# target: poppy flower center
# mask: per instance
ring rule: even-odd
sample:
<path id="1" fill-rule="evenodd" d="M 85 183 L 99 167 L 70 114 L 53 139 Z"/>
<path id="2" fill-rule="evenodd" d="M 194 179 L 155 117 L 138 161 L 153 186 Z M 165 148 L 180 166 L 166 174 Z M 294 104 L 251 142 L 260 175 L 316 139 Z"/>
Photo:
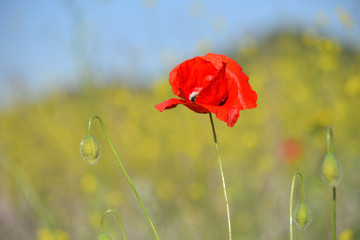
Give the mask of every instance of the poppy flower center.
<path id="1" fill-rule="evenodd" d="M 224 105 L 228 98 L 228 96 L 224 96 L 226 97 L 222 100 L 221 101 L 219 104 L 219 106 L 220 106 Z"/>
<path id="2" fill-rule="evenodd" d="M 205 102 L 201 100 L 204 100 L 199 98 L 199 102 L 198 100 L 197 103 L 210 104 L 216 105 L 219 106 L 223 106 L 226 102 L 228 98 L 227 94 L 226 96 L 225 96 L 219 101 L 220 100 L 215 100 L 215 102 Z M 199 95 L 202 90 L 201 88 L 200 90 L 194 91 L 189 95 L 189 100 L 193 103 L 195 103 L 195 101 Z M 218 104 L 216 103 L 217 101 L 218 103 Z"/>
<path id="3" fill-rule="evenodd" d="M 195 102 L 195 100 L 199 94 L 200 92 L 200 90 L 196 91 L 194 91 L 189 95 L 189 99 L 191 102 Z"/>

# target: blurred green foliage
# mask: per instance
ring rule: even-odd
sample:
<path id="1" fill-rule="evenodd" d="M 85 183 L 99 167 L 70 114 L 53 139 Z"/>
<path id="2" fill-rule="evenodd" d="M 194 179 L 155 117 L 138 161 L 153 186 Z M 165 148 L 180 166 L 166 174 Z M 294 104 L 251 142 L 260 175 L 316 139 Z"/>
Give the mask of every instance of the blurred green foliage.
<path id="1" fill-rule="evenodd" d="M 215 149 L 208 115 L 197 114 L 183 107 L 160 113 L 153 106 L 173 96 L 170 85 L 164 80 L 149 89 L 134 89 L 116 84 L 99 87 L 87 87 L 77 92 L 59 92 L 35 103 L 22 103 L 0 111 L 0 239 L 98 239 L 101 216 L 110 207 L 120 214 L 128 239 L 153 239 L 152 232 L 102 133 L 99 125 L 95 121 L 91 132 L 101 144 L 102 152 L 98 164 L 94 166 L 87 165 L 80 156 L 80 141 L 87 133 L 88 120 L 94 113 L 102 117 L 110 138 L 140 194 L 146 208 L 158 231 L 161 239 L 181 240 L 186 239 L 225 239 L 227 232 L 225 207 Z M 341 240 L 359 239 L 360 166 L 358 162 L 360 157 L 360 111 L 360 52 L 333 39 L 317 35 L 313 30 L 300 33 L 277 33 L 258 43 L 227 54 L 237 60 L 250 79 L 251 84 L 258 94 L 258 108 L 242 111 L 235 128 L 228 128 L 224 122 L 215 121 L 227 184 L 232 218 L 234 239 L 288 239 L 288 218 L 291 178 L 296 171 L 301 171 L 305 178 L 307 202 L 312 210 L 313 222 L 304 232 L 294 231 L 295 239 L 323 239 L 331 235 L 331 190 L 320 177 L 319 170 L 326 148 L 326 125 L 333 125 L 335 141 L 335 153 L 342 166 L 342 180 L 338 188 L 338 230 Z M 106 228 L 116 240 L 122 238 L 115 221 L 107 220 Z M 300 200 L 300 186 L 296 187 L 295 204 Z"/>

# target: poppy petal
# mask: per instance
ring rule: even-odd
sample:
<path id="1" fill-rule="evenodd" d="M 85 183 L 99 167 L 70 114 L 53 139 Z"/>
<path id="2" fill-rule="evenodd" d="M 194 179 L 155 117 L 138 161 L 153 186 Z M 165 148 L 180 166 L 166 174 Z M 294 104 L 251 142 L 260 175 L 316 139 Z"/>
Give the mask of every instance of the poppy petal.
<path id="1" fill-rule="evenodd" d="M 233 127 L 235 124 L 239 117 L 239 111 L 241 110 L 235 107 L 216 106 L 203 106 L 206 108 L 211 112 L 214 113 L 219 120 L 226 122 L 229 127 Z"/>
<path id="2" fill-rule="evenodd" d="M 213 105 L 216 106 L 223 105 L 227 99 L 228 89 L 228 78 L 227 80 L 225 69 L 226 71 L 226 62 L 225 64 L 224 62 L 222 67 L 218 72 L 217 76 L 214 76 L 214 77 L 210 84 L 199 92 L 198 96 L 195 101 L 199 104 Z"/>
<path id="3" fill-rule="evenodd" d="M 222 68 L 222 62 L 225 62 L 227 65 L 226 70 L 226 74 L 228 78 L 228 88 L 229 90 L 228 95 L 228 99 L 227 104 L 234 106 L 241 106 L 240 110 L 254 108 L 258 105 L 256 103 L 257 99 L 257 95 L 255 91 L 253 91 L 249 83 L 249 79 L 247 75 L 243 71 L 242 73 L 242 68 L 237 62 L 230 58 L 224 55 L 218 54 L 209 53 L 202 57 L 206 60 L 211 61 L 218 70 Z"/>
<path id="4" fill-rule="evenodd" d="M 211 111 L 204 106 L 203 105 L 190 102 L 187 102 L 183 103 L 185 106 L 194 111 L 198 113 L 210 113 Z"/>
<path id="5" fill-rule="evenodd" d="M 241 106 L 241 110 L 254 108 L 258 105 L 256 103 L 257 99 L 257 95 L 256 92 L 252 89 L 248 81 L 249 79 L 247 75 L 244 75 L 246 74 L 242 72 L 240 73 L 240 77 L 235 77 L 241 80 L 239 81 L 229 81 L 229 88 L 238 90 L 228 94 L 230 95 L 234 94 L 234 96 L 230 97 L 229 98 L 233 99 L 235 104 Z M 232 78 L 231 73 L 228 73 L 229 78 Z"/>
<path id="6" fill-rule="evenodd" d="M 172 86 L 173 93 L 181 98 L 185 99 L 190 101 L 190 95 L 201 90 L 209 85 L 218 72 L 215 66 L 210 62 L 206 60 L 199 57 L 195 57 L 182 63 L 177 66 L 170 72 L 169 77 L 169 81 Z"/>
<path id="7" fill-rule="evenodd" d="M 175 107 L 179 104 L 184 104 L 185 102 L 185 101 L 181 99 L 177 99 L 174 98 L 170 99 L 161 103 L 156 105 L 155 108 L 159 110 L 161 112 L 167 109 L 170 109 Z"/>
<path id="8" fill-rule="evenodd" d="M 179 104 L 183 104 L 184 105 L 190 109 L 198 113 L 209 113 L 210 111 L 205 107 L 201 105 L 194 103 L 185 101 L 185 100 L 173 98 L 156 105 L 155 108 L 161 112 L 167 109 L 170 109 L 175 107 Z"/>

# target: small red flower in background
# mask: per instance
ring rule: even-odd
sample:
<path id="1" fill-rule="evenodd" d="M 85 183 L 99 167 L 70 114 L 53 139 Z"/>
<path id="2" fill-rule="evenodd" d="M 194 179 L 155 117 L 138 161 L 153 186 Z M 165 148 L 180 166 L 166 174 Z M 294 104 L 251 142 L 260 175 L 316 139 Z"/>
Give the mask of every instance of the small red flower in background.
<path id="1" fill-rule="evenodd" d="M 217 118 L 227 123 L 228 127 L 233 127 L 239 116 L 239 110 L 256 108 L 257 95 L 248 82 L 249 78 L 242 71 L 242 67 L 232 59 L 224 55 L 209 53 L 207 55 L 187 60 L 175 67 L 170 73 L 169 78 L 169 82 L 172 86 L 173 93 L 182 99 L 173 98 L 154 106 L 161 112 L 166 109 L 170 109 L 175 107 L 179 104 L 183 104 L 190 109 L 198 113 L 215 113 Z"/>
<path id="2" fill-rule="evenodd" d="M 284 139 L 278 146 L 277 151 L 279 158 L 285 163 L 294 163 L 301 159 L 301 158 L 303 154 L 303 149 L 302 144 L 299 140 L 293 139 Z"/>

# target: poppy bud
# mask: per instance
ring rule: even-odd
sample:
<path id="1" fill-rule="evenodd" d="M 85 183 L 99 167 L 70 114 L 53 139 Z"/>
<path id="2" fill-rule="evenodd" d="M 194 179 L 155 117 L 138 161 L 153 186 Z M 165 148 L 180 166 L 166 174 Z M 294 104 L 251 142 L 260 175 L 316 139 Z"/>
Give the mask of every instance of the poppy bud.
<path id="1" fill-rule="evenodd" d="M 334 187 L 337 185 L 340 180 L 341 174 L 341 168 L 339 163 L 336 159 L 334 153 L 334 148 L 333 137 L 332 128 L 328 126 L 327 137 L 327 153 L 324 158 L 321 168 L 321 173 L 323 177 L 323 179 L 327 182 L 329 186 Z"/>
<path id="2" fill-rule="evenodd" d="M 295 214 L 296 224 L 300 230 L 305 230 L 308 225 L 310 224 L 311 220 L 311 214 L 310 210 L 304 201 L 297 206 L 297 208 Z"/>
<path id="3" fill-rule="evenodd" d="M 95 165 L 98 161 L 100 154 L 100 146 L 97 140 L 91 135 L 86 135 L 81 142 L 80 152 L 82 156 L 86 163 L 87 163 L 90 165 Z"/>
<path id="4" fill-rule="evenodd" d="M 102 231 L 101 231 L 99 235 L 99 240 L 112 240 L 113 238 L 109 235 L 111 234 L 106 233 L 108 232 Z"/>
<path id="5" fill-rule="evenodd" d="M 334 187 L 337 185 L 340 180 L 341 173 L 341 169 L 339 164 L 334 155 L 332 154 L 327 154 L 324 159 L 323 163 L 322 164 L 321 171 L 323 178 L 329 185 L 329 186 Z"/>

